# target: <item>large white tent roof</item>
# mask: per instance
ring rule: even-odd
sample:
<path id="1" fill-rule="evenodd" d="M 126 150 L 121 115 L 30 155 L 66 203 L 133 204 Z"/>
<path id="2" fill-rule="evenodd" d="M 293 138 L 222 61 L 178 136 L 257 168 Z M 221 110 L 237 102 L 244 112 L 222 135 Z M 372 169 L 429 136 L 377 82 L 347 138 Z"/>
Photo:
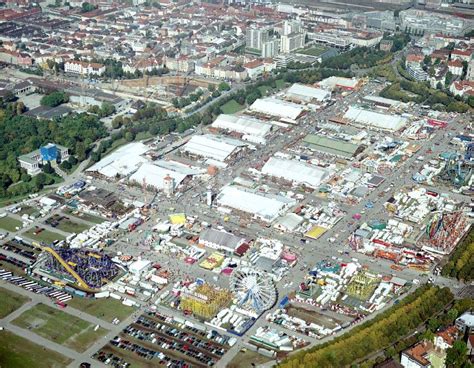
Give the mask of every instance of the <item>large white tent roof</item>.
<path id="1" fill-rule="evenodd" d="M 241 116 L 225 114 L 220 114 L 217 118 L 213 123 L 212 126 L 216 128 L 223 129 L 227 129 L 227 130 L 259 137 L 264 137 L 272 130 L 272 125 L 255 118 L 246 116 Z"/>
<path id="2" fill-rule="evenodd" d="M 228 207 L 255 215 L 264 220 L 270 222 L 277 218 L 281 212 L 288 206 L 296 203 L 294 200 L 286 197 L 274 195 L 262 195 L 250 190 L 235 185 L 233 186 L 225 186 L 221 191 L 217 199 L 219 205 Z"/>
<path id="3" fill-rule="evenodd" d="M 295 160 L 271 157 L 262 168 L 262 174 L 269 175 L 284 179 L 298 183 L 303 183 L 315 188 L 319 186 L 330 174 L 329 170 L 318 167 Z"/>
<path id="4" fill-rule="evenodd" d="M 286 94 L 289 97 L 291 97 L 305 101 L 309 101 L 314 100 L 323 101 L 327 99 L 331 96 L 331 92 L 326 90 L 305 85 L 296 83 L 291 86 L 288 90 Z"/>
<path id="5" fill-rule="evenodd" d="M 200 171 L 189 168 L 182 164 L 175 162 L 160 160 L 153 163 L 143 163 L 138 170 L 130 177 L 130 181 L 134 181 L 141 184 L 145 178 L 146 184 L 154 187 L 159 190 L 163 189 L 163 179 L 168 175 L 173 178 L 176 186 L 177 186 L 189 175 L 196 175 L 201 173 Z"/>
<path id="6" fill-rule="evenodd" d="M 385 114 L 373 111 L 371 111 L 352 106 L 350 106 L 343 117 L 356 123 L 383 130 L 395 131 L 399 130 L 407 124 L 407 119 L 401 116 Z"/>
<path id="7" fill-rule="evenodd" d="M 86 170 L 90 172 L 97 172 L 103 175 L 111 178 L 116 176 L 118 174 L 122 176 L 126 176 L 132 173 L 143 163 L 147 162 L 147 158 L 140 156 L 149 150 L 147 146 L 140 142 L 131 143 L 121 147 Z"/>
<path id="8" fill-rule="evenodd" d="M 321 81 L 319 84 L 321 87 L 333 90 L 337 87 L 342 87 L 352 89 L 356 88 L 360 81 L 358 79 L 352 78 L 348 78 L 335 76 L 331 76 Z"/>
<path id="9" fill-rule="evenodd" d="M 255 112 L 260 113 L 267 115 L 290 119 L 294 120 L 298 118 L 304 110 L 303 107 L 297 104 L 281 100 L 280 99 L 267 97 L 267 98 L 258 99 L 250 106 L 250 110 Z"/>
<path id="10" fill-rule="evenodd" d="M 194 155 L 210 158 L 220 161 L 224 161 L 238 148 L 246 145 L 244 142 L 234 139 L 207 134 L 205 135 L 195 135 L 183 146 L 182 150 Z"/>

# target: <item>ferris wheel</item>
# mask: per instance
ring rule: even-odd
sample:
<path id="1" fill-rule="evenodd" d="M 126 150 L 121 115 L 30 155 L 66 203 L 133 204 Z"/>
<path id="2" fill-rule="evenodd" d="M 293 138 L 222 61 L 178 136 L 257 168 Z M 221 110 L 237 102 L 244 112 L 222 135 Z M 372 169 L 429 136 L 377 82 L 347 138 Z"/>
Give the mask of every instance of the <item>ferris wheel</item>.
<path id="1" fill-rule="evenodd" d="M 277 300 L 277 292 L 272 279 L 269 275 L 261 271 L 247 267 L 242 267 L 244 268 L 237 269 L 231 274 L 230 283 L 231 290 L 235 293 L 238 299 L 238 305 L 243 308 L 252 310 L 259 314 L 271 308 Z"/>

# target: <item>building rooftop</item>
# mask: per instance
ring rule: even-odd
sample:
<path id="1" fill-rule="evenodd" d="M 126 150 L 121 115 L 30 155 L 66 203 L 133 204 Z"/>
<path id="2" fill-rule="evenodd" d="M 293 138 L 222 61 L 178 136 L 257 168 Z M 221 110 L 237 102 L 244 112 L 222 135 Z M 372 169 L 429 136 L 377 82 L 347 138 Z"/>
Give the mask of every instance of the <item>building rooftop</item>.
<path id="1" fill-rule="evenodd" d="M 245 240 L 245 239 L 224 231 L 221 231 L 209 228 L 201 232 L 199 236 L 199 242 L 207 242 L 215 244 L 223 248 L 232 249 L 234 252 Z"/>
<path id="2" fill-rule="evenodd" d="M 329 170 L 296 160 L 273 157 L 271 157 L 262 168 L 262 174 L 273 176 L 300 184 L 305 184 L 314 188 L 318 187 L 323 181 L 329 177 L 331 173 Z"/>
<path id="3" fill-rule="evenodd" d="M 353 157 L 357 152 L 360 146 L 352 143 L 336 139 L 318 135 L 309 134 L 303 139 L 303 143 L 309 148 L 313 150 L 319 151 L 334 155 L 343 156 L 349 158 Z"/>
<path id="4" fill-rule="evenodd" d="M 295 120 L 301 115 L 305 108 L 297 104 L 285 101 L 275 98 L 268 97 L 266 98 L 257 99 L 250 107 L 250 110 L 262 114 Z"/>

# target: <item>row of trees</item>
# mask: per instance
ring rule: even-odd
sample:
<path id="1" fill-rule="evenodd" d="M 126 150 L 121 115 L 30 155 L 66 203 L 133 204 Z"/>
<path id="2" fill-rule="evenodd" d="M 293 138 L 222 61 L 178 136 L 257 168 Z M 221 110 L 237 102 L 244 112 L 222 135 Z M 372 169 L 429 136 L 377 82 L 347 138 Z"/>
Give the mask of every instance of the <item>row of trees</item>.
<path id="1" fill-rule="evenodd" d="M 379 354 L 374 358 L 366 360 L 359 365 L 359 368 L 371 368 L 378 365 L 388 359 L 399 360 L 401 352 L 423 340 L 429 341 L 433 341 L 435 332 L 446 328 L 454 323 L 456 319 L 466 311 L 474 309 L 474 300 L 470 299 L 455 300 L 452 307 L 430 318 L 424 327 L 420 328 L 420 333 L 412 334 L 398 341 L 384 350 L 383 355 Z M 464 363 L 468 356 L 466 353 L 464 356 L 465 360 L 460 352 L 464 350 L 465 343 L 461 340 L 456 342 L 456 346 L 447 350 L 447 355 L 446 366 L 454 368 L 462 368 Z"/>
<path id="2" fill-rule="evenodd" d="M 350 51 L 330 58 L 322 62 L 322 67 L 338 69 L 349 69 L 354 64 L 363 69 L 387 63 L 392 59 L 392 53 L 379 50 L 374 48 L 362 47 L 356 47 Z"/>
<path id="3" fill-rule="evenodd" d="M 447 304 L 452 302 L 453 296 L 449 289 L 423 285 L 397 305 L 390 308 L 373 319 L 355 328 L 349 332 L 329 342 L 295 354 L 281 363 L 279 367 L 290 368 L 316 367 L 323 368 L 349 366 L 369 355 L 391 345 L 409 333 L 432 316 L 443 310 Z"/>
<path id="4" fill-rule="evenodd" d="M 442 275 L 456 278 L 463 281 L 468 282 L 474 280 L 474 229 L 471 230 L 463 240 L 456 248 L 450 257 L 449 262 L 442 268 Z"/>
<path id="5" fill-rule="evenodd" d="M 409 102 L 412 101 L 421 104 L 425 104 L 430 106 L 434 109 L 442 111 L 465 113 L 470 108 L 466 103 L 438 89 L 433 89 L 424 83 L 402 79 L 397 82 L 391 84 L 383 89 L 380 93 L 381 97 L 389 98 L 405 102 Z M 406 91 L 411 92 L 411 94 L 407 93 Z"/>
<path id="6" fill-rule="evenodd" d="M 383 40 L 390 40 L 393 42 L 391 50 L 393 52 L 399 51 L 401 50 L 410 42 L 411 38 L 408 33 L 396 33 L 392 35 L 388 34 L 384 34 Z"/>
<path id="7" fill-rule="evenodd" d="M 89 112 L 96 115 L 100 117 L 100 118 L 109 116 L 115 113 L 115 106 L 109 103 L 105 102 L 100 106 L 96 105 L 91 106 L 88 111 Z"/>

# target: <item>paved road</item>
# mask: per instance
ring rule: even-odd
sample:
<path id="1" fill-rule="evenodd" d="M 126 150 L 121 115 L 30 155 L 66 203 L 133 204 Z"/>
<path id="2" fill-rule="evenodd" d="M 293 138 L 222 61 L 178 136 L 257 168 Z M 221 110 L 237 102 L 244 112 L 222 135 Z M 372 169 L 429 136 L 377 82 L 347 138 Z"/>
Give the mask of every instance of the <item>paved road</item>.
<path id="1" fill-rule="evenodd" d="M 106 335 L 97 341 L 83 353 L 76 352 L 45 339 L 38 340 L 38 336 L 31 331 L 25 330 L 11 324 L 10 322 L 35 305 L 41 303 L 49 306 L 53 308 L 58 308 L 49 298 L 43 295 L 30 292 L 18 286 L 0 280 L 0 286 L 24 296 L 30 298 L 31 300 L 15 311 L 0 321 L 0 325 L 13 332 L 33 342 L 38 342 L 43 346 L 69 357 L 74 360 L 69 367 L 77 368 L 81 362 L 87 362 L 91 363 L 93 367 L 99 367 L 106 366 L 90 358 L 92 355 L 105 345 L 124 328 L 133 322 L 142 312 L 142 310 L 138 310 L 116 325 L 108 322 L 69 306 L 61 310 L 66 313 L 86 321 L 94 325 L 99 325 L 103 328 L 109 331 Z"/>
<path id="2" fill-rule="evenodd" d="M 416 156 L 423 155 L 426 161 L 434 157 L 441 151 L 447 149 L 445 131 L 439 130 L 420 153 L 408 159 L 403 165 L 387 175 L 384 183 L 370 193 L 358 204 L 354 206 L 339 204 L 348 214 L 317 241 L 310 241 L 304 246 L 300 246 L 300 234 L 283 234 L 272 228 L 266 229 L 254 222 L 249 224 L 244 230 L 240 228 L 239 220 L 235 215 L 230 215 L 230 221 L 224 225 L 235 232 L 244 232 L 247 237 L 255 239 L 262 236 L 279 238 L 284 244 L 292 247 L 295 252 L 301 255 L 299 264 L 293 270 L 276 285 L 280 296 L 286 295 L 289 291 L 294 290 L 307 273 L 307 269 L 323 259 L 337 256 L 348 262 L 354 256 L 362 264 L 370 265 L 370 269 L 381 274 L 393 273 L 389 267 L 393 264 L 385 260 L 375 260 L 371 257 L 351 251 L 349 255 L 337 255 L 339 251 L 348 251 L 346 238 L 358 223 L 351 225 L 353 214 L 362 212 L 365 203 L 370 200 L 374 203 L 374 207 L 362 216 L 361 222 L 374 218 L 387 219 L 388 215 L 383 208 L 383 204 L 393 192 L 406 185 L 412 185 L 411 175 L 415 170 Z M 278 151 L 283 151 L 307 133 L 314 131 L 319 122 L 324 122 L 328 117 L 342 114 L 347 106 L 357 102 L 361 96 L 374 93 L 383 86 L 369 84 L 359 92 L 351 94 L 331 107 L 316 113 L 311 113 L 288 133 L 276 133 L 268 145 L 260 148 L 257 152 L 240 158 L 228 169 L 223 169 L 209 182 L 203 182 L 191 188 L 178 200 L 156 196 L 156 203 L 159 209 L 152 215 L 152 220 L 139 229 L 149 230 L 157 218 L 166 219 L 170 207 L 174 207 L 178 211 L 183 211 L 190 215 L 194 215 L 210 223 L 223 223 L 221 214 L 196 201 L 195 195 L 202 193 L 205 187 L 210 184 L 216 190 L 229 183 L 233 178 L 242 174 L 249 168 L 271 156 Z M 213 280 L 215 274 L 203 271 L 197 264 L 183 267 L 183 263 L 172 256 L 157 252 L 146 252 L 150 259 L 164 264 L 175 272 L 176 280 L 188 275 L 203 277 L 211 283 L 228 286 L 227 277 L 218 277 L 217 281 Z M 111 330 L 106 337 L 97 342 L 83 354 L 74 353 L 72 366 L 88 358 L 134 319 L 136 315 L 131 316 L 116 326 L 98 320 L 68 306 L 64 311 Z M 129 246 L 143 241 L 143 233 L 136 232 L 126 235 L 112 248 L 136 255 L 142 253 L 143 249 Z M 237 354 L 247 337 L 254 333 L 257 328 L 269 324 L 262 316 L 250 330 L 224 357 L 219 363 L 219 367 L 224 366 Z M 421 277 L 419 272 L 407 268 L 397 273 L 397 276 L 410 280 Z M 87 162 L 83 162 L 78 170 L 66 179 L 62 185 L 70 184 L 80 178 L 82 169 L 86 167 Z M 435 283 L 457 289 L 460 285 L 448 279 L 437 277 Z M 118 191 L 116 184 L 104 181 L 97 181 L 97 186 Z M 322 200 L 311 195 L 307 195 L 303 202 L 305 204 Z M 334 337 L 317 340 L 305 337 L 312 345 L 319 344 Z M 129 193 L 134 192 L 138 199 L 142 199 L 141 189 L 126 189 Z M 462 125 L 457 118 L 452 124 L 457 131 Z M 393 189 L 381 197 L 378 196 L 389 188 L 391 183 L 395 183 Z M 339 234 L 338 240 L 334 243 L 327 241 Z M 176 314 L 176 311 L 167 310 L 166 314 Z M 429 154 L 425 151 L 432 147 L 434 152 Z M 124 242 L 125 237 L 130 239 L 130 245 Z M 57 351 L 57 347 L 50 344 L 49 347 Z M 61 212 L 55 209 L 50 215 Z M 374 318 L 375 313 L 367 318 Z M 346 333 L 348 328 L 339 333 Z M 465 198 L 459 194 L 460 199 Z M 98 366 L 96 361 L 93 366 Z"/>

